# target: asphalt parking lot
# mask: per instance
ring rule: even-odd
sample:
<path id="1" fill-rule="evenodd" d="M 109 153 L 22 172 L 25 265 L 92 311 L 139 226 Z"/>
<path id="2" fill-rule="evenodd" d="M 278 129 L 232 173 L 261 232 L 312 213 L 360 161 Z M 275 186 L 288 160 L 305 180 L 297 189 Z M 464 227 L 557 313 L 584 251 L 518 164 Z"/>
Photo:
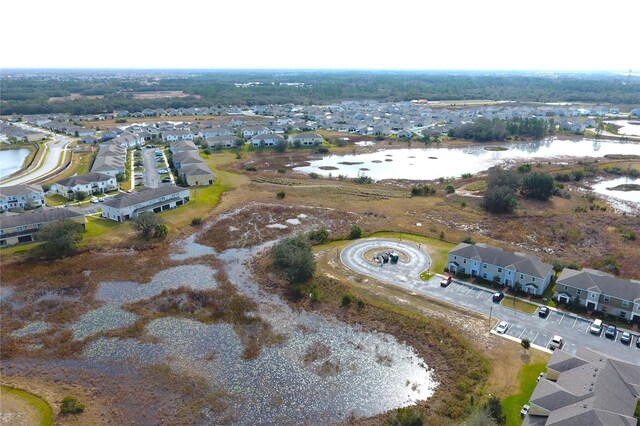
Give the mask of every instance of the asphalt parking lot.
<path id="1" fill-rule="evenodd" d="M 345 248 L 340 256 L 343 263 L 352 270 L 413 292 L 419 293 L 511 324 L 504 336 L 518 342 L 526 338 L 537 348 L 548 350 L 549 343 L 554 335 L 560 335 L 563 339 L 562 350 L 574 354 L 580 345 L 619 359 L 636 364 L 640 364 L 640 350 L 636 346 L 636 341 L 639 337 L 637 332 L 633 332 L 631 345 L 622 344 L 619 338 L 620 330 L 617 334 L 615 340 L 604 338 L 604 332 L 596 336 L 589 332 L 590 320 L 573 315 L 552 310 L 546 318 L 539 317 L 538 313 L 530 314 L 510 308 L 508 303 L 500 304 L 491 301 L 494 291 L 455 280 L 445 288 L 440 286 L 441 277 L 435 276 L 428 281 L 421 280 L 418 275 L 432 264 L 430 258 L 413 243 L 392 240 L 362 239 Z M 411 259 L 406 263 L 400 262 L 380 268 L 365 261 L 363 255 L 366 251 L 375 249 L 380 246 L 391 247 L 409 254 Z M 488 328 L 478 332 L 488 332 Z"/>

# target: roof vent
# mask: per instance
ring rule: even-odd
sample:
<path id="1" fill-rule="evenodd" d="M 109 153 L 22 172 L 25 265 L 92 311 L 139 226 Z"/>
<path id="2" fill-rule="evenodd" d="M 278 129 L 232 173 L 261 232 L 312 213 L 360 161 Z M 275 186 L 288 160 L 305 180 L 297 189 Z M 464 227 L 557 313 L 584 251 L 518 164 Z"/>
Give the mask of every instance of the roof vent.
<path id="1" fill-rule="evenodd" d="M 590 387 L 589 390 L 590 392 L 593 391 L 593 387 Z"/>

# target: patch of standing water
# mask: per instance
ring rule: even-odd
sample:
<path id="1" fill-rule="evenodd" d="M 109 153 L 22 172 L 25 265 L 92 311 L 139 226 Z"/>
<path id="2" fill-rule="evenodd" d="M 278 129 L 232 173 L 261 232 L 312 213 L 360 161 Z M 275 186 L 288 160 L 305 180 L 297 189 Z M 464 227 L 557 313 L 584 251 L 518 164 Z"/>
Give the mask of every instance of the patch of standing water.
<path id="1" fill-rule="evenodd" d="M 50 327 L 50 324 L 42 321 L 36 321 L 30 323 L 19 329 L 11 333 L 11 336 L 18 337 L 22 337 L 31 334 L 39 333 L 47 331 Z"/>
<path id="2" fill-rule="evenodd" d="M 107 304 L 95 310 L 90 311 L 80 317 L 77 322 L 73 324 L 71 328 L 75 340 L 81 340 L 100 332 L 118 329 L 132 325 L 137 320 L 138 316 L 130 312 L 124 310 L 112 304 Z"/>
<path id="3" fill-rule="evenodd" d="M 629 213 L 629 212 L 640 211 L 640 191 L 624 191 L 611 189 L 620 185 L 631 184 L 640 185 L 640 178 L 620 177 L 615 179 L 603 180 L 592 185 L 591 186 L 594 192 L 608 198 L 613 207 L 621 211 Z"/>
<path id="4" fill-rule="evenodd" d="M 276 223 L 274 224 L 270 224 L 266 225 L 267 228 L 278 229 L 287 229 L 288 227 L 289 226 L 282 224 Z"/>
<path id="5" fill-rule="evenodd" d="M 302 222 L 300 220 L 296 218 L 291 218 L 293 219 L 288 219 L 285 221 L 289 224 L 294 225 L 298 225 Z"/>
<path id="6" fill-rule="evenodd" d="M 192 235 L 183 240 L 178 242 L 172 246 L 175 251 L 172 251 L 169 256 L 171 260 L 182 261 L 192 258 L 215 254 L 215 250 L 213 248 L 195 242 L 195 238 L 199 235 L 193 233 Z"/>
<path id="7" fill-rule="evenodd" d="M 207 266 L 203 265 L 182 265 L 158 272 L 149 283 L 143 284 L 131 282 L 107 282 L 101 283 L 96 293 L 96 299 L 120 305 L 126 303 L 152 298 L 165 290 L 178 288 L 184 286 L 197 290 L 206 290 L 218 287 L 214 275 L 214 270 Z"/>
<path id="8" fill-rule="evenodd" d="M 566 157 L 602 157 L 608 154 L 637 154 L 640 148 L 637 143 L 582 139 L 575 141 L 549 139 L 530 143 L 505 144 L 506 151 L 488 151 L 484 149 L 486 145 L 479 143 L 465 148 L 434 148 L 382 150 L 370 153 L 341 156 L 331 155 L 310 162 L 309 166 L 293 168 L 297 171 L 307 173 L 314 172 L 324 176 L 340 174 L 356 179 L 360 174 L 360 164 L 365 163 L 370 170 L 365 173 L 374 180 L 391 179 L 432 180 L 440 177 L 459 176 L 465 173 L 475 174 L 497 165 L 501 165 L 518 160 L 542 159 L 547 160 Z M 389 156 L 393 156 L 393 162 L 389 164 L 385 163 Z M 322 168 L 330 167 L 331 171 Z"/>

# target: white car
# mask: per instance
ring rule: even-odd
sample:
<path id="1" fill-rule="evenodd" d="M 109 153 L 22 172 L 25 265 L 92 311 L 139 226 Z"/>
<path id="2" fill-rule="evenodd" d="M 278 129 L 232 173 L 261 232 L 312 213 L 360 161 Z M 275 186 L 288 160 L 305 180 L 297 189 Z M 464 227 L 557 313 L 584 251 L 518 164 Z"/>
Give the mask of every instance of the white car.
<path id="1" fill-rule="evenodd" d="M 509 324 L 505 321 L 501 321 L 496 328 L 496 332 L 500 334 L 505 334 L 509 327 Z"/>
<path id="2" fill-rule="evenodd" d="M 562 337 L 558 335 L 554 335 L 549 345 L 549 349 L 553 350 L 552 351 L 556 349 L 560 349 L 562 347 L 563 341 Z"/>
<path id="3" fill-rule="evenodd" d="M 90 202 L 94 204 L 99 203 L 99 199 L 96 197 L 92 197 L 90 200 Z"/>

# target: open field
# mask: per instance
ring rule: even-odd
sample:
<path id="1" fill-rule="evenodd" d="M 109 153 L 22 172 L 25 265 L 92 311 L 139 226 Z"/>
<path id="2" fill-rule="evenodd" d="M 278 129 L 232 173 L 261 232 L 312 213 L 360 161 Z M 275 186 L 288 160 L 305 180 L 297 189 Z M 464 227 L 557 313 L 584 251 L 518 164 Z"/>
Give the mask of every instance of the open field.
<path id="1" fill-rule="evenodd" d="M 536 357 L 539 361 L 532 361 L 522 366 L 518 372 L 517 379 L 513 384 L 517 383 L 519 387 L 519 392 L 511 395 L 503 400 L 503 412 L 506 416 L 508 426 L 517 426 L 522 423 L 522 419 L 520 415 L 520 411 L 524 404 L 528 403 L 537 383 L 537 378 L 540 372 L 546 372 L 546 361 L 540 362 L 540 357 Z M 523 358 L 531 356 L 528 354 L 522 354 Z"/>
<path id="2" fill-rule="evenodd" d="M 78 93 L 73 93 L 69 95 L 61 97 L 50 97 L 47 102 L 56 102 L 69 101 L 83 99 L 103 99 L 105 95 L 82 95 Z"/>
<path id="3" fill-rule="evenodd" d="M 201 98 L 197 95 L 191 95 L 184 92 L 180 90 L 174 91 L 166 91 L 133 92 L 134 99 L 152 99 L 175 98 L 181 98 L 185 97 L 192 96 L 196 98 Z"/>

